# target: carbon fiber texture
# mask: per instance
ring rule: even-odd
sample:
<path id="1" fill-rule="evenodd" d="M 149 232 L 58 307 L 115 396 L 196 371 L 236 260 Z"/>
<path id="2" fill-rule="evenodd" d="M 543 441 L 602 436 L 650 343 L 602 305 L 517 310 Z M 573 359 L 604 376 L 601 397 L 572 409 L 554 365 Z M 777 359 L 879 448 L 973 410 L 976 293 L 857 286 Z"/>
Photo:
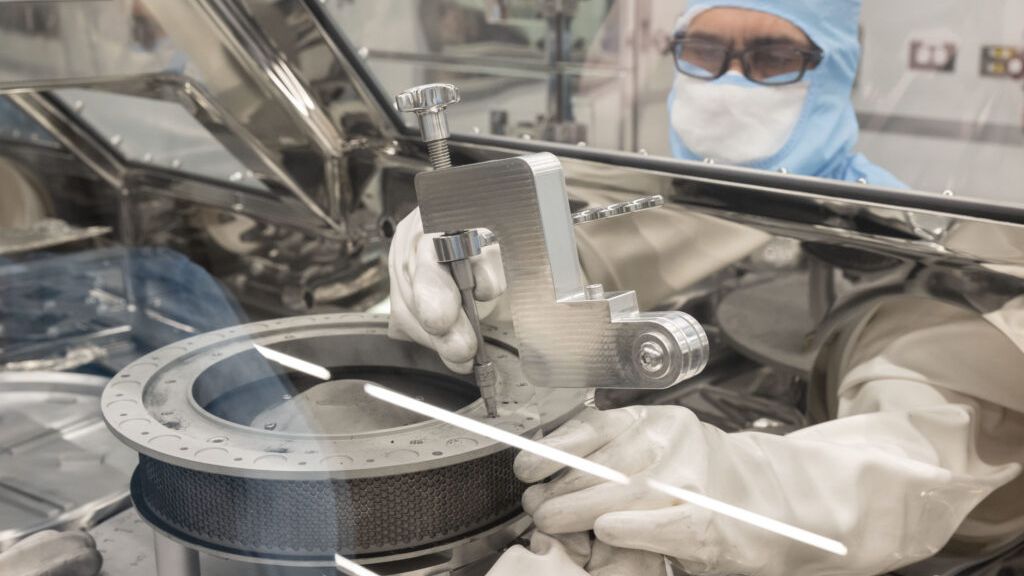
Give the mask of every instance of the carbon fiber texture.
<path id="1" fill-rule="evenodd" d="M 518 513 L 524 485 L 512 473 L 514 451 L 510 449 L 455 465 L 406 474 L 375 478 L 304 480 L 265 480 L 213 474 L 170 465 L 142 455 L 133 485 L 133 499 L 170 528 L 202 543 L 255 556 L 332 557 L 336 552 L 347 556 L 376 555 L 432 546 L 457 540 L 505 520 Z"/>

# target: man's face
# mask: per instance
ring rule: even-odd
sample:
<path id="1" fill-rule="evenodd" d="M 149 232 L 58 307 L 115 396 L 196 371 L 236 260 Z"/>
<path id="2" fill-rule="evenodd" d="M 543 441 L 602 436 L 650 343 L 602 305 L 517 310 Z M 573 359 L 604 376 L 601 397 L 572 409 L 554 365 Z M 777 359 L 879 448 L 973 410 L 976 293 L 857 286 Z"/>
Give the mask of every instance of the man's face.
<path id="1" fill-rule="evenodd" d="M 728 51 L 739 53 L 753 49 L 758 51 L 746 56 L 751 79 L 759 81 L 772 77 L 783 78 L 801 69 L 803 65 L 803 58 L 795 50 L 809 51 L 814 48 L 813 43 L 801 29 L 786 19 L 769 13 L 737 8 L 719 7 L 700 12 L 690 23 L 685 32 L 686 48 L 679 56 L 686 62 L 702 70 L 717 73 Z M 733 58 L 729 63 L 729 71 L 744 72 L 739 58 Z"/>

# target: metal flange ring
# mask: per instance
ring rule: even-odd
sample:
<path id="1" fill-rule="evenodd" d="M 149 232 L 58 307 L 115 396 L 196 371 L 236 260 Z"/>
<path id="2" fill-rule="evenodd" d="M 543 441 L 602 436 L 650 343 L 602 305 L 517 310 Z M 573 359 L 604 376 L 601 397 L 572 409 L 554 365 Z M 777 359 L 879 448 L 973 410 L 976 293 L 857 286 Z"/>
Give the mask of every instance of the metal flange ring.
<path id="1" fill-rule="evenodd" d="M 442 422 L 424 419 L 363 394 L 362 386 L 367 380 L 514 433 L 528 435 L 561 423 L 582 406 L 582 391 L 535 388 L 523 380 L 510 332 L 485 327 L 485 338 L 501 377 L 498 418 L 489 419 L 472 381 L 445 369 L 432 350 L 388 338 L 386 315 L 334 314 L 258 322 L 193 337 L 139 358 L 113 378 L 102 396 L 103 415 L 112 431 L 141 455 L 133 497 L 164 524 L 209 545 L 241 554 L 287 557 L 324 557 L 337 551 L 355 555 L 391 554 L 459 539 L 515 515 L 523 486 L 510 474 L 512 451 L 505 446 Z M 268 360 L 259 348 L 306 362 L 328 372 L 321 380 Z M 291 409 L 296 400 L 313 394 L 316 400 Z M 321 385 L 329 391 L 315 397 Z"/>

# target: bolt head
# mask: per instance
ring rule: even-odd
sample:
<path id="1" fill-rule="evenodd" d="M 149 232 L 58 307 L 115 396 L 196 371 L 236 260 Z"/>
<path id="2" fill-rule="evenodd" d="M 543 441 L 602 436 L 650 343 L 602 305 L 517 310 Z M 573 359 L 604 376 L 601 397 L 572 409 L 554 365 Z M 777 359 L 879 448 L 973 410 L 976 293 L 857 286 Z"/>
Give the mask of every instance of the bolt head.
<path id="1" fill-rule="evenodd" d="M 395 99 L 396 105 L 399 111 L 421 113 L 440 110 L 452 104 L 460 102 L 461 98 L 458 88 L 452 84 L 436 83 L 413 87 L 397 95 Z"/>
<path id="2" fill-rule="evenodd" d="M 653 341 L 648 341 L 641 346 L 640 353 L 640 363 L 642 368 L 649 373 L 656 373 L 661 371 L 664 367 L 665 351 L 663 348 Z"/>

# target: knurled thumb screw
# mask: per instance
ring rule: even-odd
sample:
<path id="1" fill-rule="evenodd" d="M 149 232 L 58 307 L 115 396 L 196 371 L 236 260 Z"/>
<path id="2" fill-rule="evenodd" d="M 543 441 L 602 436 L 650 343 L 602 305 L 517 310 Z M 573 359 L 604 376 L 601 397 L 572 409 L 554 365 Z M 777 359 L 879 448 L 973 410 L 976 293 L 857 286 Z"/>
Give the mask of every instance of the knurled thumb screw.
<path id="1" fill-rule="evenodd" d="M 427 145 L 430 162 L 435 170 L 451 167 L 450 153 L 447 140 L 450 135 L 446 113 L 447 106 L 460 102 L 461 98 L 457 87 L 451 84 L 437 83 L 417 86 L 404 91 L 394 97 L 398 111 L 415 113 L 419 124 L 422 139 Z"/>

